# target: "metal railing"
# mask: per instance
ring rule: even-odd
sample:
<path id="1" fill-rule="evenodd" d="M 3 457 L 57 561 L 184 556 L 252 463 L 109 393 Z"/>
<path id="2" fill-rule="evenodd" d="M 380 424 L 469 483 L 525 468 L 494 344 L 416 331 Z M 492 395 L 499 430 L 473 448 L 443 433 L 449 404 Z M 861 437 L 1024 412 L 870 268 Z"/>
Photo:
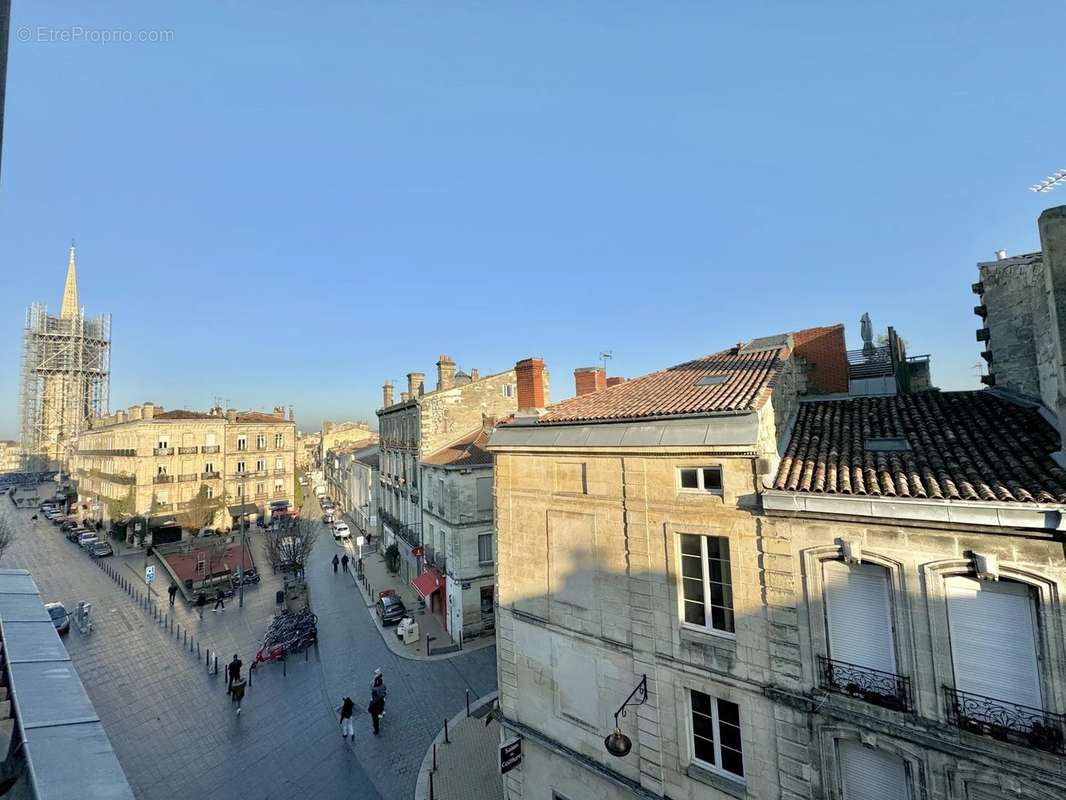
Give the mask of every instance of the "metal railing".
<path id="1" fill-rule="evenodd" d="M 220 452 L 220 446 L 216 445 L 211 446 L 202 446 L 201 452 L 205 454 L 211 454 Z"/>
<path id="2" fill-rule="evenodd" d="M 158 484 L 169 483 L 174 482 L 174 476 L 170 475 L 162 474 L 158 474 L 153 477 L 153 484 Z"/>
<path id="3" fill-rule="evenodd" d="M 206 471 L 201 473 L 201 480 L 207 480 L 216 479 L 220 478 L 220 473 L 217 471 Z"/>
<path id="4" fill-rule="evenodd" d="M 153 449 L 153 455 L 158 456 L 164 455 L 165 456 L 173 455 L 175 451 L 174 447 L 157 447 Z"/>
<path id="5" fill-rule="evenodd" d="M 961 691 L 945 686 L 943 690 L 947 705 L 949 721 L 964 731 L 993 738 L 997 740 L 1061 755 L 1066 755 L 1066 715 L 1058 714 L 1035 708 Z"/>
<path id="6" fill-rule="evenodd" d="M 381 515 L 383 520 L 396 535 L 412 546 L 417 546 L 421 545 L 421 523 L 407 524 L 402 523 L 390 513 L 386 511 L 381 511 Z"/>
<path id="7" fill-rule="evenodd" d="M 178 454 L 181 455 L 196 454 L 199 449 L 195 446 L 190 446 L 186 447 L 178 447 Z"/>
<path id="8" fill-rule="evenodd" d="M 849 378 L 876 377 L 894 374 L 894 368 L 891 351 L 888 346 L 874 347 L 847 351 L 848 371 Z"/>
<path id="9" fill-rule="evenodd" d="M 911 709 L 910 678 L 896 674 L 819 656 L 823 687 L 853 697 L 893 710 L 906 711 Z"/>
<path id="10" fill-rule="evenodd" d="M 197 476 L 196 472 L 191 474 L 178 474 L 178 482 L 188 482 L 197 480 Z"/>

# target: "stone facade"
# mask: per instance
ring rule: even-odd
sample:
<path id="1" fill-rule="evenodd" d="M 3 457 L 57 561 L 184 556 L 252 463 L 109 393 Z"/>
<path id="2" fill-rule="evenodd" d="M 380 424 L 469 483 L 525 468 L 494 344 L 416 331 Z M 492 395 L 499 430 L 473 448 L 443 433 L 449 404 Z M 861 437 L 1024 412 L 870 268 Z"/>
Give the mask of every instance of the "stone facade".
<path id="1" fill-rule="evenodd" d="M 180 512 L 205 486 L 211 499 L 218 499 L 220 507 L 214 521 L 215 527 L 228 528 L 238 523 L 231 512 L 243 502 L 256 505 L 258 515 L 269 516 L 271 508 L 292 505 L 294 488 L 294 423 L 277 414 L 215 410 L 210 413 L 180 411 L 166 412 L 151 402 L 93 420 L 93 427 L 74 439 L 70 466 L 81 499 L 99 501 L 103 520 L 118 516 L 110 511 L 121 507 L 126 514 L 167 514 Z"/>
<path id="2" fill-rule="evenodd" d="M 328 494 L 336 503 L 340 511 L 349 515 L 363 533 L 374 530 L 376 519 L 373 515 L 374 502 L 373 497 L 377 490 L 378 479 L 379 448 L 377 444 L 366 447 L 359 447 L 355 445 L 343 445 L 327 452 L 324 471 Z"/>
<path id="3" fill-rule="evenodd" d="M 22 451 L 17 441 L 5 440 L 0 442 L 0 473 L 19 472 L 22 468 Z"/>
<path id="4" fill-rule="evenodd" d="M 353 421 L 338 423 L 324 420 L 318 440 L 318 463 L 322 463 L 326 453 L 343 445 L 354 445 L 360 447 L 365 447 L 376 443 L 378 439 L 377 434 L 371 431 L 367 421 Z"/>
<path id="5" fill-rule="evenodd" d="M 319 433 L 313 433 L 297 432 L 296 436 L 297 440 L 295 451 L 296 468 L 300 472 L 306 472 L 316 468 L 318 461 L 318 456 L 321 437 Z"/>

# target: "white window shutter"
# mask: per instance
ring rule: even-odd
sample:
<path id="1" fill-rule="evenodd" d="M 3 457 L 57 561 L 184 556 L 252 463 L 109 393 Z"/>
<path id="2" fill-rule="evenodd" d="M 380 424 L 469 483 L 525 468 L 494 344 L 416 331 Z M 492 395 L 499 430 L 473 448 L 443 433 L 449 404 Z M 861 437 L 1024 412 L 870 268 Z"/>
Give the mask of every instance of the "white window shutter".
<path id="1" fill-rule="evenodd" d="M 911 796 L 904 760 L 883 750 L 865 747 L 856 741 L 838 741 L 838 752 L 840 764 L 843 800 L 908 800 Z"/>
<path id="2" fill-rule="evenodd" d="M 896 665 L 888 575 L 888 570 L 872 564 L 851 565 L 836 561 L 828 561 L 823 564 L 826 609 L 829 637 L 829 655 L 832 659 L 890 673 L 897 673 Z"/>
<path id="3" fill-rule="evenodd" d="M 952 656 L 957 690 L 996 699 L 1005 702 L 1037 708 L 1042 708 L 1038 669 L 1033 600 L 1027 587 L 1011 581 L 990 582 L 955 576 L 945 580 L 948 605 Z"/>

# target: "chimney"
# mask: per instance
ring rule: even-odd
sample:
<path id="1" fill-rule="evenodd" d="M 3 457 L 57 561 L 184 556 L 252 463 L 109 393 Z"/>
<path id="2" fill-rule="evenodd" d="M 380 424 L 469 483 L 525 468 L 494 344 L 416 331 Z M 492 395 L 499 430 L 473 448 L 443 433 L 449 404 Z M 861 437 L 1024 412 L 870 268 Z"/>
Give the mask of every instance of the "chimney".
<path id="1" fill-rule="evenodd" d="M 145 402 L 142 407 L 142 418 L 146 420 L 153 419 L 155 410 L 155 405 L 151 402 Z"/>
<path id="2" fill-rule="evenodd" d="M 237 422 L 237 409 L 233 408 L 228 408 L 226 411 L 226 418 L 228 422 L 233 423 Z"/>
<path id="3" fill-rule="evenodd" d="M 608 377 L 606 380 L 606 384 L 608 388 L 622 383 L 626 381 L 626 377 L 617 376 L 612 377 Z"/>
<path id="4" fill-rule="evenodd" d="M 544 381 L 544 361 L 539 358 L 528 358 L 518 362 L 515 366 L 517 389 L 517 405 L 519 411 L 527 410 L 542 409 L 546 406 L 546 395 Z"/>
<path id="5" fill-rule="evenodd" d="M 456 371 L 456 367 L 453 359 L 449 356 L 441 354 L 437 363 L 437 390 L 447 389 L 452 388 Z"/>
<path id="6" fill-rule="evenodd" d="M 408 394 L 410 398 L 414 398 L 423 394 L 423 390 L 425 375 L 420 372 L 407 373 L 408 385 Z"/>
<path id="7" fill-rule="evenodd" d="M 385 382 L 382 387 L 383 391 L 383 409 L 393 405 L 394 400 L 393 393 L 393 384 L 390 382 Z"/>
<path id="8" fill-rule="evenodd" d="M 475 368 L 471 368 L 470 373 L 471 383 L 480 379 L 479 369 Z"/>
<path id="9" fill-rule="evenodd" d="M 1057 387 L 1055 408 L 1060 434 L 1060 450 L 1051 455 L 1059 465 L 1066 468 L 1066 372 L 1066 273 L 1066 205 L 1047 209 L 1041 213 L 1038 224 L 1040 234 L 1045 283 L 1049 302 L 1051 337 L 1054 347 Z"/>
<path id="10" fill-rule="evenodd" d="M 602 390 L 607 386 L 605 369 L 602 367 L 584 367 L 575 369 L 574 375 L 575 379 L 575 391 L 577 396 L 581 396 Z"/>
<path id="11" fill-rule="evenodd" d="M 128 410 L 129 414 L 129 419 L 132 421 L 140 420 L 142 413 L 142 407 L 138 405 L 133 405 L 135 406 L 130 406 Z"/>
<path id="12" fill-rule="evenodd" d="M 115 412 L 116 422 L 121 423 L 125 423 L 127 420 L 127 412 L 124 410 L 118 410 Z"/>
<path id="13" fill-rule="evenodd" d="M 400 393 L 400 399 L 401 403 L 408 403 L 411 398 L 410 392 L 405 391 Z"/>
<path id="14" fill-rule="evenodd" d="M 1005 249 L 1000 249 L 995 252 L 996 260 L 1003 260 L 1007 258 L 1007 253 Z"/>

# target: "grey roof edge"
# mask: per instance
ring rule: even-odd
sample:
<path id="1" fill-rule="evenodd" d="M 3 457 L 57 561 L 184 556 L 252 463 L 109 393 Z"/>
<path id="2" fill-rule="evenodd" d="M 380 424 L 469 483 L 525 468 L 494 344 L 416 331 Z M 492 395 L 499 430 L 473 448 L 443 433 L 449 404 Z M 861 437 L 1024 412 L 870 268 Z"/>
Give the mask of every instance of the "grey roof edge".
<path id="1" fill-rule="evenodd" d="M 691 447 L 706 449 L 710 447 L 742 448 L 745 452 L 756 449 L 759 435 L 759 411 L 751 411 L 724 415 L 683 417 L 654 420 L 633 420 L 563 425 L 512 425 L 496 427 L 486 448 L 491 452 L 507 448 L 565 448 L 569 449 L 668 448 Z"/>

